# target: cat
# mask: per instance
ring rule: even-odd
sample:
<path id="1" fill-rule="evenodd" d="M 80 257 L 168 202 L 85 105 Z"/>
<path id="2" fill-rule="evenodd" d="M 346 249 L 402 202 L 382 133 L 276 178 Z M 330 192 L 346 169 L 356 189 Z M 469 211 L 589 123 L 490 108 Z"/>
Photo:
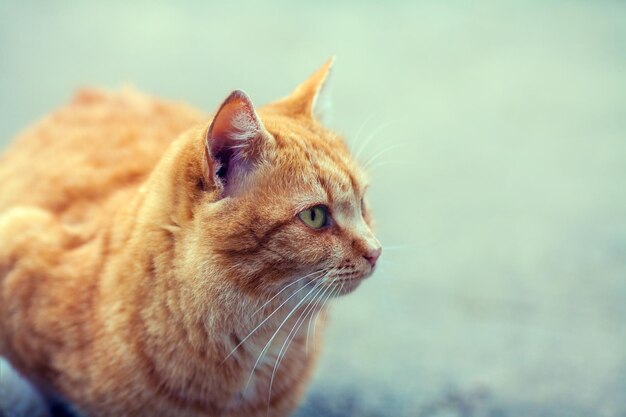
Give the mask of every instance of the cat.
<path id="1" fill-rule="evenodd" d="M 374 235 L 371 214 L 363 198 L 369 181 L 340 136 L 322 126 L 317 107 L 332 65 L 331 59 L 289 95 L 257 110 L 243 91 L 233 91 L 211 118 L 183 104 L 164 102 L 130 90 L 115 93 L 96 90 L 80 91 L 72 102 L 21 134 L 0 159 L 0 353 L 50 401 L 65 400 L 80 415 L 95 417 L 152 416 L 286 416 L 297 406 L 318 357 L 320 337 L 325 325 L 327 305 L 331 299 L 351 292 L 373 272 L 382 249 Z"/>

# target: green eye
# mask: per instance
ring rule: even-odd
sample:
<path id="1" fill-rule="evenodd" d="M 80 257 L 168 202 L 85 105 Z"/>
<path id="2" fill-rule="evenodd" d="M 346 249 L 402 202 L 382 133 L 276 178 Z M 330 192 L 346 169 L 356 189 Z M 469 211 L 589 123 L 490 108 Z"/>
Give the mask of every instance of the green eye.
<path id="1" fill-rule="evenodd" d="M 305 210 L 304 210 L 298 214 L 298 217 L 308 226 L 314 229 L 319 229 L 327 225 L 328 219 L 328 208 L 323 205 L 318 205 Z"/>

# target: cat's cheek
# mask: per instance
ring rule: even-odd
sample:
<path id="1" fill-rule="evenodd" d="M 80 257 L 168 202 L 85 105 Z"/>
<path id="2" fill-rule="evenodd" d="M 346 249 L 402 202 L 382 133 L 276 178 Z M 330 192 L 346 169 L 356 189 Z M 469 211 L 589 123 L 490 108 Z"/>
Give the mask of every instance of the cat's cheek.
<path id="1" fill-rule="evenodd" d="M 310 237 L 307 240 L 305 247 L 301 249 L 302 256 L 306 257 L 306 262 L 314 265 L 317 264 L 322 263 L 332 257 L 334 245 L 331 240 L 330 240 L 318 235 Z"/>
<path id="2" fill-rule="evenodd" d="M 346 246 L 342 240 L 334 236 L 327 236 L 321 244 L 321 249 L 323 252 L 324 259 L 327 261 L 330 266 L 335 267 L 340 267 L 341 263 L 347 258 L 348 252 Z"/>

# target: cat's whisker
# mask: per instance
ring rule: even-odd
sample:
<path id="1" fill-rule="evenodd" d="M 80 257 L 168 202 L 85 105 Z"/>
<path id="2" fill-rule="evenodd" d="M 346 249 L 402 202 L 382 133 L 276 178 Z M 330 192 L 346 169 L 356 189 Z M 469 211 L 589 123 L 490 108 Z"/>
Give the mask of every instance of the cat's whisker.
<path id="1" fill-rule="evenodd" d="M 312 335 L 312 339 L 315 347 L 316 344 L 315 342 L 316 340 L 316 330 L 317 326 L 313 326 Z M 329 299 L 328 297 L 326 300 L 325 300 L 321 303 L 319 311 L 322 311 L 325 307 Z M 307 335 L 307 341 L 308 339 L 308 333 Z M 337 293 L 340 293 L 341 289 L 340 291 Z M 333 287 L 336 288 L 336 287 L 337 286 Z M 332 296 L 332 291 L 331 294 Z"/>
<path id="2" fill-rule="evenodd" d="M 315 310 L 317 306 L 321 301 L 323 297 L 319 297 L 315 302 L 313 306 L 313 313 L 310 318 L 307 330 L 307 335 L 305 349 L 306 354 L 308 355 L 309 338 L 309 334 L 311 329 L 311 324 L 313 320 L 314 317 L 316 317 Z"/>
<path id="3" fill-rule="evenodd" d="M 274 379 L 278 368 L 283 359 L 286 355 L 288 349 L 291 343 L 296 336 L 298 331 L 306 319 L 306 314 L 310 313 L 314 315 L 313 303 L 306 306 L 294 324 L 291 330 L 286 337 L 284 342 L 277 356 L 270 380 L 269 389 L 268 404 L 268 408 L 271 400 L 271 393 Z M 316 293 L 315 297 L 323 297 L 325 293 L 329 290 L 330 286 L 327 286 Z"/>
<path id="4" fill-rule="evenodd" d="M 308 324 L 306 341 L 305 350 L 305 351 L 308 356 L 309 337 L 311 329 L 311 326 L 312 322 L 317 315 L 316 314 L 312 314 L 309 320 L 309 324 Z M 323 294 L 315 303 L 313 309 L 314 307 L 314 313 L 317 306 L 322 300 L 323 298 Z M 345 267 L 344 267 L 340 269 L 339 268 L 338 272 L 345 270 Z M 323 306 L 324 305 L 320 305 L 320 311 Z"/>
<path id="5" fill-rule="evenodd" d="M 367 159 L 363 164 L 364 169 L 369 169 L 372 163 L 385 154 L 393 150 L 394 150 L 410 145 L 407 143 L 396 143 L 380 150 L 372 156 Z"/>
<path id="6" fill-rule="evenodd" d="M 365 119 L 360 125 L 356 133 L 355 138 L 352 144 L 351 148 L 354 152 L 354 145 L 355 147 L 358 143 L 361 137 L 361 133 L 362 133 L 365 127 L 374 116 L 376 113 L 376 111 L 371 111 L 367 117 Z"/>
<path id="7" fill-rule="evenodd" d="M 283 326 L 297 309 L 307 298 L 310 294 L 321 286 L 324 280 L 319 279 L 317 283 L 313 287 L 292 309 L 286 317 L 280 324 L 277 329 L 270 338 L 264 347 L 261 351 L 253 367 L 245 387 L 244 392 L 247 388 L 258 365 L 271 345 L 272 342 L 278 334 Z"/>
<path id="8" fill-rule="evenodd" d="M 271 392 L 273 383 L 277 370 L 285 356 L 291 343 L 295 338 L 299 330 L 306 320 L 306 316 L 310 311 L 311 315 L 315 315 L 314 305 L 310 303 L 301 314 L 293 326 L 278 354 L 270 380 L 268 402 L 268 409 L 271 399 Z M 338 288 L 331 285 L 328 285 L 321 294 L 320 299 L 326 298 L 325 302 L 331 297 L 333 293 L 337 292 Z M 317 292 L 316 297 L 321 293 Z M 332 291 L 328 292 L 329 288 Z M 326 295 L 327 291 L 329 295 Z"/>
<path id="9" fill-rule="evenodd" d="M 397 123 L 397 121 L 389 121 L 391 122 L 384 123 L 377 128 L 372 131 L 365 140 L 356 152 L 355 155 L 355 159 L 358 160 L 361 154 L 370 142 L 384 129 Z"/>
<path id="10" fill-rule="evenodd" d="M 313 306 L 313 313 L 309 319 L 309 325 L 307 326 L 305 352 L 308 356 L 309 352 L 309 336 L 311 333 L 311 325 L 314 320 L 317 316 L 316 311 L 317 307 L 323 299 L 321 297 L 314 301 L 315 302 Z"/>
<path id="11" fill-rule="evenodd" d="M 412 166 L 410 161 L 402 160 L 384 160 L 386 161 L 382 161 L 378 162 L 364 168 L 369 172 L 373 172 L 377 169 L 385 166 L 392 165 L 396 166 L 401 165 Z"/>
<path id="12" fill-rule="evenodd" d="M 280 331 L 282 327 L 288 320 L 292 314 L 296 311 L 299 306 L 314 290 L 318 289 L 312 298 L 316 297 L 325 289 L 321 287 L 325 280 L 331 272 L 332 268 L 326 268 L 324 275 L 320 277 L 315 277 L 318 281 L 316 284 L 291 311 L 279 326 L 275 333 L 271 337 L 261 351 L 253 367 L 249 377 L 246 383 L 244 390 L 245 391 L 250 383 L 253 375 L 257 367 L 261 360 L 265 355 L 271 344 Z"/>
<path id="13" fill-rule="evenodd" d="M 312 339 L 314 342 L 313 346 L 315 347 L 318 344 L 314 341 L 316 341 L 316 326 L 313 327 L 313 332 Z M 324 309 L 330 297 L 327 298 L 327 299 L 323 301 L 321 307 L 320 306 L 320 311 Z M 341 289 L 343 288 L 343 282 L 342 285 L 337 294 L 341 293 Z"/>
<path id="14" fill-rule="evenodd" d="M 284 305 L 292 298 L 301 291 L 306 288 L 306 285 L 296 291 L 284 301 L 258 325 L 244 338 L 242 339 L 224 359 L 222 362 L 223 363 L 244 343 L 247 339 L 251 337 L 253 333 L 257 330 L 275 314 Z M 304 300 L 306 299 L 306 295 L 299 303 L 298 305 Z"/>
<path id="15" fill-rule="evenodd" d="M 288 288 L 297 283 L 317 273 L 322 272 L 327 270 L 323 269 L 311 273 L 304 276 L 292 282 L 285 286 L 276 294 L 272 297 L 254 312 L 253 311 L 252 315 L 255 315 L 265 307 L 272 301 Z"/>
<path id="16" fill-rule="evenodd" d="M 337 294 L 341 294 L 342 291 L 345 284 L 345 282 L 342 282 L 340 286 L 339 291 L 338 290 Z"/>

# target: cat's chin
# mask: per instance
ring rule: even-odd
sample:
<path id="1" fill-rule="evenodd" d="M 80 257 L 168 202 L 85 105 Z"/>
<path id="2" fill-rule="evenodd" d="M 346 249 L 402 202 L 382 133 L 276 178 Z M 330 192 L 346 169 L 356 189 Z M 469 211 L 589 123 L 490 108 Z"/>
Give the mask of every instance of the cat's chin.
<path id="1" fill-rule="evenodd" d="M 366 277 L 361 278 L 355 278 L 339 280 L 332 285 L 337 288 L 335 297 L 343 296 L 348 294 L 354 291 L 363 281 Z"/>

